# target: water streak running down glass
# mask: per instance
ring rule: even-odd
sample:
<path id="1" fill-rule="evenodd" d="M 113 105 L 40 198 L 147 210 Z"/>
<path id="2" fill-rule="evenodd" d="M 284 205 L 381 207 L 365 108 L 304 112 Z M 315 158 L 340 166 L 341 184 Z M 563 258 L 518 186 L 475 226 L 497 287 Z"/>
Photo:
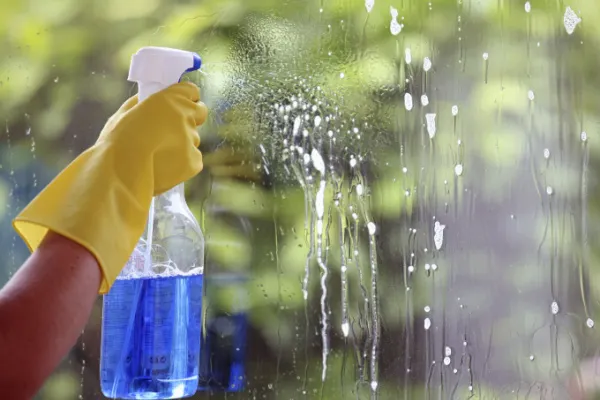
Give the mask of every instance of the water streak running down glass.
<path id="1" fill-rule="evenodd" d="M 600 294 L 600 193 L 595 176 L 600 167 L 600 83 L 596 25 L 600 12 L 594 1 L 359 0 L 352 2 L 326 1 L 132 1 L 90 5 L 68 0 L 26 5 L 10 0 L 0 6 L 0 31 L 5 32 L 0 65 L 0 235 L 2 282 L 6 282 L 28 254 L 10 227 L 10 220 L 68 162 L 94 142 L 108 115 L 135 89 L 123 80 L 132 53 L 144 45 L 177 47 L 202 54 L 204 71 L 191 74 L 211 112 L 201 132 L 206 171 L 186 184 L 185 198 L 206 236 L 206 279 L 185 289 L 202 294 L 203 344 L 208 349 L 200 365 L 201 390 L 193 398 L 324 399 L 594 399 L 600 392 L 600 336 L 597 328 Z M 100 301 L 77 346 L 45 386 L 38 399 L 101 399 L 99 360 L 102 307 Z"/>

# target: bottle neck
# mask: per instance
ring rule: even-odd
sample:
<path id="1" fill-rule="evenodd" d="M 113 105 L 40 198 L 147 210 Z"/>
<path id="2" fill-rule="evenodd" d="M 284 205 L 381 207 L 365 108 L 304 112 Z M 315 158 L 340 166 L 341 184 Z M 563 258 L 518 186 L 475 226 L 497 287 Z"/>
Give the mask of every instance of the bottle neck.
<path id="1" fill-rule="evenodd" d="M 168 85 L 156 82 L 138 82 L 138 98 L 140 102 L 144 100 L 153 94 L 165 89 Z"/>
<path id="2" fill-rule="evenodd" d="M 184 183 L 181 183 L 176 186 L 170 189 L 166 192 L 159 196 L 172 197 L 173 195 L 177 196 L 181 196 L 182 199 L 184 199 L 185 190 L 184 189 Z"/>
<path id="3" fill-rule="evenodd" d="M 166 208 L 172 212 L 182 212 L 182 208 L 183 209 L 187 208 L 185 197 L 184 184 L 182 183 L 155 197 L 156 199 L 156 207 L 160 209 Z"/>
<path id="4" fill-rule="evenodd" d="M 187 203 L 185 197 L 184 184 L 182 183 L 155 198 L 155 212 L 184 215 L 186 216 L 188 220 L 193 220 L 195 224 L 198 224 Z"/>

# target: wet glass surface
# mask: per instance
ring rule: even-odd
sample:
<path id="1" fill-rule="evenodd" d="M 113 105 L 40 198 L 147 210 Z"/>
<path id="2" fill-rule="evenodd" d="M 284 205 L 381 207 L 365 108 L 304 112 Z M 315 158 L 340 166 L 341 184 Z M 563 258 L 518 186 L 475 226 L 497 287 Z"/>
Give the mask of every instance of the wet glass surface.
<path id="1" fill-rule="evenodd" d="M 94 142 L 107 117 L 137 88 L 125 79 L 131 55 L 141 46 L 166 46 L 195 51 L 204 59 L 202 70 L 187 77 L 199 85 L 210 111 L 209 120 L 200 130 L 206 170 L 186 184 L 186 198 L 206 237 L 204 324 L 201 389 L 194 398 L 297 399 L 593 399 L 600 384 L 598 314 L 600 291 L 597 170 L 600 160 L 597 21 L 600 10 L 594 1 L 452 0 L 216 1 L 29 1 L 5 0 L 0 7 L 0 124 L 0 281 L 5 283 L 27 257 L 27 249 L 11 228 L 10 221 L 68 162 Z M 39 399 L 100 399 L 99 376 L 101 298 L 79 342 L 39 395 Z"/>

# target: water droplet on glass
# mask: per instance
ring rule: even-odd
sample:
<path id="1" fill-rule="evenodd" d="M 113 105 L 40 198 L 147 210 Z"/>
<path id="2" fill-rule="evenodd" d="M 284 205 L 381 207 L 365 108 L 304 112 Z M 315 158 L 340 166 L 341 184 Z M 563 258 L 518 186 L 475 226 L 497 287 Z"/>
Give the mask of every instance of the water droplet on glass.
<path id="1" fill-rule="evenodd" d="M 458 107 L 457 105 L 453 105 L 451 109 L 452 114 L 453 116 L 457 116 L 458 112 Z"/>
<path id="2" fill-rule="evenodd" d="M 526 12 L 529 13 L 531 10 L 531 5 L 529 1 L 526 1 L 524 7 Z"/>
<path id="3" fill-rule="evenodd" d="M 425 94 L 424 93 L 421 97 L 421 102 L 423 106 L 427 106 L 429 103 L 428 96 Z"/>
<path id="4" fill-rule="evenodd" d="M 546 188 L 546 192 L 548 195 L 552 195 L 553 193 L 553 188 L 551 186 L 547 186 Z"/>
<path id="5" fill-rule="evenodd" d="M 322 180 L 321 182 L 315 198 L 315 210 L 320 223 L 322 224 L 322 220 L 324 213 L 325 206 L 324 205 L 324 198 L 326 183 L 326 181 Z M 320 228 L 322 227 L 317 227 Z"/>
<path id="6" fill-rule="evenodd" d="M 437 264 L 431 264 L 431 269 L 434 271 L 436 271 L 438 268 Z"/>
<path id="7" fill-rule="evenodd" d="M 424 323 L 424 328 L 425 330 L 429 330 L 431 326 L 431 322 L 430 318 L 426 317 L 428 318 L 425 318 Z"/>
<path id="8" fill-rule="evenodd" d="M 55 83 L 58 83 L 59 81 L 59 77 L 57 76 L 54 80 Z"/>
<path id="9" fill-rule="evenodd" d="M 445 349 L 445 356 L 448 357 L 452 355 L 452 349 L 448 346 L 446 346 Z"/>
<path id="10" fill-rule="evenodd" d="M 348 322 L 344 322 L 341 326 L 341 327 L 344 337 L 348 337 L 349 333 L 349 326 Z"/>
<path id="11" fill-rule="evenodd" d="M 550 155 L 550 150 L 547 148 L 546 147 L 543 151 L 543 155 L 545 159 L 549 159 Z"/>
<path id="12" fill-rule="evenodd" d="M 530 361 L 534 361 L 535 357 L 534 355 L 530 355 L 529 358 Z"/>
<path id="13" fill-rule="evenodd" d="M 371 236 L 375 234 L 376 230 L 376 226 L 375 223 L 371 222 L 370 221 L 367 225 L 368 231 Z"/>
<path id="14" fill-rule="evenodd" d="M 413 102 L 412 95 L 409 93 L 405 93 L 404 100 L 406 110 L 410 111 L 413 107 Z"/>
<path id="15" fill-rule="evenodd" d="M 413 273 L 415 269 L 413 265 L 409 265 L 407 269 L 409 273 Z"/>
<path id="16" fill-rule="evenodd" d="M 340 76 L 340 79 L 343 79 L 345 76 L 344 72 L 341 72 L 339 76 Z"/>
<path id="17" fill-rule="evenodd" d="M 486 52 L 484 52 L 482 56 L 484 58 L 482 59 L 487 61 L 489 57 L 489 54 Z"/>
<path id="18" fill-rule="evenodd" d="M 463 172 L 463 165 L 461 164 L 457 164 L 454 169 L 456 176 L 461 176 Z"/>
<path id="19" fill-rule="evenodd" d="M 446 226 L 439 223 L 441 222 L 437 221 L 434 224 L 434 243 L 437 250 L 440 250 L 442 246 L 443 242 L 443 232 Z"/>
<path id="20" fill-rule="evenodd" d="M 378 386 L 378 382 L 376 381 L 372 381 L 370 385 L 372 390 L 372 391 L 376 391 Z"/>
<path id="21" fill-rule="evenodd" d="M 315 149 L 313 149 L 311 153 L 310 157 L 312 160 L 313 165 L 323 176 L 325 173 L 325 166 L 324 161 L 322 157 L 319 152 Z"/>
<path id="22" fill-rule="evenodd" d="M 300 116 L 297 116 L 294 121 L 292 133 L 293 133 L 293 136 L 297 136 L 301 122 L 301 120 Z"/>
<path id="23" fill-rule="evenodd" d="M 431 309 L 430 306 L 425 306 L 424 309 L 425 312 L 428 313 L 429 313 Z"/>
<path id="24" fill-rule="evenodd" d="M 410 48 L 406 48 L 405 51 L 405 60 L 406 64 L 410 64 L 412 60 L 412 57 Z"/>
<path id="25" fill-rule="evenodd" d="M 392 19 L 390 23 L 390 32 L 395 36 L 399 34 L 401 32 L 403 25 L 398 23 L 397 19 L 398 15 L 398 10 L 393 7 L 390 6 L 390 12 Z"/>
<path id="26" fill-rule="evenodd" d="M 574 11 L 569 7 L 567 7 L 564 16 L 563 23 L 564 21 L 564 26 L 566 30 L 569 35 L 573 34 L 574 31 L 577 25 L 582 21 Z"/>
<path id="27" fill-rule="evenodd" d="M 584 130 L 582 133 L 581 131 L 580 137 L 581 141 L 586 142 L 587 140 L 587 134 Z"/>
<path id="28" fill-rule="evenodd" d="M 557 302 L 555 301 L 551 303 L 551 311 L 554 315 L 558 314 L 559 310 L 559 306 Z"/>
<path id="29" fill-rule="evenodd" d="M 359 196 L 362 196 L 363 192 L 363 188 L 362 184 L 358 184 L 356 187 L 356 191 Z"/>
<path id="30" fill-rule="evenodd" d="M 423 63 L 423 68 L 426 72 L 430 70 L 432 66 L 432 63 L 429 57 L 425 57 Z"/>
<path id="31" fill-rule="evenodd" d="M 434 113 L 429 113 L 425 115 L 426 121 L 427 132 L 428 132 L 430 138 L 434 137 L 436 133 L 436 114 Z"/>
<path id="32" fill-rule="evenodd" d="M 375 0 L 365 0 L 365 7 L 368 13 L 370 13 L 372 10 L 374 6 Z"/>
<path id="33" fill-rule="evenodd" d="M 529 100 L 533 101 L 535 97 L 534 92 L 531 90 L 528 91 L 528 96 Z"/>
<path id="34" fill-rule="evenodd" d="M 315 128 L 319 126 L 320 126 L 321 122 L 321 117 L 319 116 L 315 116 L 314 121 L 314 126 Z"/>
<path id="35" fill-rule="evenodd" d="M 595 324 L 593 320 L 590 318 L 589 317 L 586 321 L 586 324 L 588 328 L 593 328 Z"/>
<path id="36" fill-rule="evenodd" d="M 448 366 L 448 364 L 449 366 L 451 362 L 451 358 L 449 357 L 445 357 L 443 361 L 444 365 Z"/>

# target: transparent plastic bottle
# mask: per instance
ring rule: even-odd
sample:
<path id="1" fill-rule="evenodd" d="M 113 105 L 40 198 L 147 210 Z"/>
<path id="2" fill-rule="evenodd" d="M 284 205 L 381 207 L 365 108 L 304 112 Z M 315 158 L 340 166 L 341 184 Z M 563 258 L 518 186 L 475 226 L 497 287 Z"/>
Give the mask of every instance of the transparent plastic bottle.
<path id="1" fill-rule="evenodd" d="M 170 399 L 191 396 L 197 391 L 200 350 L 203 285 L 204 239 L 201 229 L 185 201 L 183 183 L 165 193 L 153 199 L 146 230 L 124 269 L 108 293 L 104 296 L 103 309 L 100 371 L 102 392 L 106 397 L 125 399 Z M 133 57 L 140 55 L 137 72 L 144 78 L 149 72 L 143 62 L 159 66 L 176 64 L 174 69 L 179 69 L 179 75 L 192 69 L 186 60 L 192 53 L 168 49 L 144 48 Z M 140 100 L 174 82 L 152 82 L 147 86 L 136 76 L 133 59 L 129 79 L 138 81 L 140 92 Z M 153 74 L 151 70 L 149 75 L 175 79 L 177 71 L 169 78 L 169 73 Z M 199 66 L 199 60 L 193 58 L 192 67 Z"/>

